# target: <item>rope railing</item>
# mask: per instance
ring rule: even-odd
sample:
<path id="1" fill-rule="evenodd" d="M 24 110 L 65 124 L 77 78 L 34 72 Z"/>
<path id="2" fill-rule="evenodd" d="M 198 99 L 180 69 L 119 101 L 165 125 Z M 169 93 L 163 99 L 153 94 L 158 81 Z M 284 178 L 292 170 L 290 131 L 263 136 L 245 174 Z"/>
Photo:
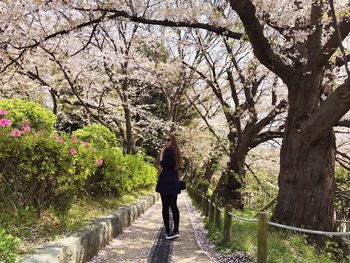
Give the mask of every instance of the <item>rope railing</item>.
<path id="1" fill-rule="evenodd" d="M 281 228 L 298 232 L 302 232 L 305 233 L 322 235 L 331 236 L 350 236 L 350 232 L 334 232 L 315 230 L 307 229 L 290 226 L 276 223 L 274 222 L 268 221 L 268 224 L 275 227 Z M 243 221 L 252 222 L 258 222 L 258 219 L 252 218 L 248 218 L 239 216 L 231 212 L 228 214 L 237 219 L 239 219 Z M 219 210 L 220 212 L 224 212 L 224 209 L 219 207 L 214 203 L 213 202 L 213 206 Z M 192 188 L 190 189 L 197 192 L 199 192 L 198 193 L 204 197 L 206 196 L 201 192 L 196 189 Z M 338 222 L 350 223 L 350 221 L 335 220 Z M 210 198 L 205 198 L 207 202 L 211 202 Z M 272 201 L 276 200 L 274 198 Z M 255 214 L 258 215 L 258 213 Z"/>
<path id="2" fill-rule="evenodd" d="M 233 213 L 231 205 L 227 205 L 223 208 L 216 204 L 216 200 L 214 200 L 208 195 L 206 195 L 202 192 L 189 186 L 188 188 L 191 198 L 201 204 L 203 213 L 207 218 L 208 216 L 210 222 L 215 222 L 215 225 L 219 228 L 221 228 L 221 213 L 224 213 L 224 224 L 223 228 L 224 242 L 229 242 L 231 238 L 231 232 L 232 218 L 248 222 L 258 222 L 258 244 L 257 248 L 258 262 L 267 262 L 267 226 L 269 225 L 275 227 L 303 233 L 319 235 L 332 236 L 350 236 L 350 232 L 332 232 L 308 229 L 301 228 L 290 226 L 268 221 L 268 217 L 266 212 L 259 212 L 255 215 L 259 218 L 249 218 L 240 216 Z M 270 207 L 271 204 L 277 199 L 273 198 L 266 207 Z"/>
<path id="3" fill-rule="evenodd" d="M 350 236 L 350 232 L 332 232 L 316 230 L 307 229 L 290 226 L 289 226 L 268 221 L 268 224 L 276 227 L 290 230 L 298 232 L 306 233 L 311 234 L 323 235 L 330 236 Z"/>
<path id="4" fill-rule="evenodd" d="M 258 220 L 254 218 L 247 218 L 236 215 L 230 212 L 229 215 L 230 215 L 235 218 L 243 221 L 252 222 L 258 222 Z"/>

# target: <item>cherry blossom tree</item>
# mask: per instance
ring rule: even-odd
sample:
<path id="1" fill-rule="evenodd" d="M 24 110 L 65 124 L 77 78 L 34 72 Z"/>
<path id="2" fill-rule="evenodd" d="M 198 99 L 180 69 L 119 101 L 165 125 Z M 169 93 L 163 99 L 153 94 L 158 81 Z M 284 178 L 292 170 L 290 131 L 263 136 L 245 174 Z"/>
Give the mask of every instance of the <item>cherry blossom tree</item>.
<path id="1" fill-rule="evenodd" d="M 270 80 L 267 72 L 259 67 L 257 61 L 252 58 L 250 46 L 248 42 L 232 43 L 224 38 L 219 38 L 205 32 L 197 32 L 192 36 L 200 54 L 200 60 L 191 65 L 186 62 L 182 62 L 200 77 L 204 85 L 200 85 L 194 89 L 194 99 L 188 98 L 193 104 L 200 104 L 195 106 L 201 116 L 217 139 L 229 159 L 227 166 L 216 187 L 215 192 L 224 202 L 233 204 L 235 208 L 242 209 L 243 205 L 241 193 L 246 171 L 246 158 L 249 151 L 261 144 L 275 138 L 282 138 L 283 132 L 283 118 L 280 122 L 278 116 L 285 111 L 287 104 L 285 100 L 276 101 L 276 90 L 272 87 L 276 85 L 275 77 Z M 207 100 L 203 89 L 210 90 L 209 96 L 215 100 L 220 106 L 220 110 L 223 114 L 221 121 L 225 123 L 227 132 L 223 138 L 217 135 L 212 125 L 209 124 L 208 109 L 200 102 Z"/>
<path id="2" fill-rule="evenodd" d="M 349 13 L 341 11 L 350 9 L 348 1 L 336 1 L 334 10 L 328 2 L 322 0 L 274 1 L 267 0 L 257 1 L 249 0 L 213 1 L 134 1 L 90 1 L 65 3 L 58 1 L 25 3 L 25 12 L 21 5 L 12 9 L 3 4 L 1 36 L 5 39 L 1 43 L 2 64 L 0 73 L 15 68 L 18 61 L 43 43 L 84 28 L 90 28 L 99 23 L 123 18 L 132 22 L 150 25 L 204 29 L 234 40 L 248 38 L 257 59 L 268 69 L 279 77 L 286 85 L 288 92 L 288 114 L 281 152 L 278 204 L 274 212 L 274 219 L 282 223 L 322 230 L 334 230 L 334 187 L 335 137 L 333 128 L 350 108 L 349 75 L 338 76 L 332 81 L 328 81 L 334 67 L 344 67 L 347 63 L 348 54 L 341 44 L 350 33 Z M 341 63 L 337 63 L 337 55 L 343 58 Z M 42 19 L 47 20 L 42 31 Z M 30 37 L 23 39 L 24 34 Z M 145 6 L 149 7 L 145 13 Z M 340 47 L 343 54 L 338 51 Z"/>

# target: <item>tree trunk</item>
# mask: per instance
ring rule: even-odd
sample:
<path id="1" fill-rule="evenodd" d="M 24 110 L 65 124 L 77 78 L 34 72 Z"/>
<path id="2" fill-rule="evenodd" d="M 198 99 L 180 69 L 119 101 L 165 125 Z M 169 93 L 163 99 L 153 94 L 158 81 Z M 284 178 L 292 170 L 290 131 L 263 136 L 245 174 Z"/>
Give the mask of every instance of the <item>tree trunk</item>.
<path id="1" fill-rule="evenodd" d="M 135 153 L 135 149 L 134 144 L 132 131 L 131 114 L 129 107 L 126 105 L 122 107 L 124 108 L 124 110 L 126 125 L 126 153 L 129 154 L 133 154 Z"/>
<path id="2" fill-rule="evenodd" d="M 199 182 L 197 189 L 200 191 L 207 194 L 211 180 L 214 174 L 217 169 L 217 166 L 221 157 L 216 155 L 211 157 L 210 158 L 204 165 L 204 172 L 203 176 L 196 179 L 200 179 L 204 180 Z"/>
<path id="3" fill-rule="evenodd" d="M 124 112 L 126 127 L 126 153 L 129 154 L 134 154 L 136 153 L 133 136 L 132 127 L 132 119 L 131 112 L 129 106 L 129 102 L 127 93 L 128 87 L 128 81 L 126 78 L 123 82 L 122 89 L 122 99 Z"/>
<path id="4" fill-rule="evenodd" d="M 289 225 L 321 230 L 330 231 L 334 231 L 334 200 L 335 180 L 334 176 L 335 156 L 336 145 L 334 132 L 332 128 L 328 130 L 319 138 L 313 140 L 312 135 L 323 128 L 319 126 L 315 127 L 308 122 L 312 115 L 320 107 L 319 92 L 321 73 L 306 78 L 292 87 L 289 86 L 289 110 L 286 128 L 281 150 L 279 182 L 279 191 L 277 203 L 273 216 L 278 222 Z"/>
<path id="5" fill-rule="evenodd" d="M 246 154 L 238 156 L 232 154 L 226 170 L 222 176 L 221 176 L 214 192 L 222 201 L 224 206 L 226 204 L 230 204 L 236 209 L 243 209 L 243 203 L 241 191 L 242 183 L 242 179 L 245 175 L 245 169 L 244 169 Z"/>
<path id="6" fill-rule="evenodd" d="M 274 212 L 274 217 L 280 222 L 288 225 L 303 226 L 310 229 L 314 229 L 332 231 L 334 226 L 334 194 L 335 184 L 334 175 L 335 153 L 335 138 L 332 130 L 327 136 L 311 144 L 295 130 L 288 133 L 281 150 L 281 167 L 279 179 L 279 187 L 278 202 Z"/>

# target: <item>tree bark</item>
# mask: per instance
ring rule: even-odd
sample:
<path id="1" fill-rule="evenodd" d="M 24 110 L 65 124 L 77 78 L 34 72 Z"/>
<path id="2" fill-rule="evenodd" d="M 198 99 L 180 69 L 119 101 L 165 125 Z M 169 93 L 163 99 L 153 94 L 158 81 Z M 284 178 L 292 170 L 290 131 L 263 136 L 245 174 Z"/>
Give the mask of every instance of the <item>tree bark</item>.
<path id="1" fill-rule="evenodd" d="M 136 153 L 133 135 L 132 128 L 132 119 L 131 112 L 129 106 L 129 102 L 127 94 L 127 90 L 128 86 L 127 80 L 124 80 L 122 90 L 123 88 L 122 97 L 123 107 L 125 119 L 126 129 L 126 153 L 129 154 L 134 154 Z"/>
<path id="2" fill-rule="evenodd" d="M 278 222 L 289 225 L 307 227 L 305 228 L 329 231 L 334 231 L 334 198 L 335 182 L 334 175 L 335 153 L 335 138 L 332 130 L 329 131 L 328 135 L 311 144 L 306 135 L 292 128 L 287 130 L 281 151 L 281 159 L 279 179 L 279 191 L 277 205 L 274 212 L 274 217 Z"/>
<path id="3" fill-rule="evenodd" d="M 226 170 L 220 178 L 215 190 L 214 193 L 216 195 L 222 200 L 223 205 L 229 204 L 233 206 L 233 208 L 238 209 L 243 209 L 243 201 L 241 191 L 243 177 L 245 176 L 245 161 L 247 152 L 238 154 L 234 153 L 230 154 L 230 160 L 227 166 Z"/>
<path id="4" fill-rule="evenodd" d="M 294 78 L 295 82 L 290 81 L 289 92 L 289 111 L 280 156 L 279 192 L 276 207 L 273 216 L 277 221 L 284 224 L 321 230 L 330 231 L 334 231 L 334 196 L 335 184 L 334 171 L 336 147 L 335 142 L 335 135 L 331 125 L 326 128 L 321 123 L 313 122 L 312 119 L 322 107 L 319 97 L 319 90 L 322 73 L 322 70 L 313 69 L 313 74 L 304 78 L 300 76 Z M 321 131 L 320 137 L 316 135 Z"/>
<path id="5" fill-rule="evenodd" d="M 205 162 L 204 167 L 204 174 L 198 178 L 196 179 L 200 179 L 202 178 L 206 181 L 200 181 L 197 188 L 200 191 L 204 193 L 207 193 L 209 188 L 210 183 L 214 174 L 217 169 L 217 167 L 222 156 L 220 153 L 219 155 L 217 155 L 211 156 L 207 162 Z"/>

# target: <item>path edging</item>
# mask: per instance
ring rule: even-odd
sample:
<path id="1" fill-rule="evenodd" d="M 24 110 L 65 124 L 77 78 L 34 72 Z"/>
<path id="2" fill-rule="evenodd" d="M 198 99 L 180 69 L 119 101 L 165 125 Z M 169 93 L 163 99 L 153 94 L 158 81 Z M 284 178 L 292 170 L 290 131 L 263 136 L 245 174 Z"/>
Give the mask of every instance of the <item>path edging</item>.
<path id="1" fill-rule="evenodd" d="M 141 198 L 135 203 L 128 206 L 119 208 L 114 214 L 96 220 L 94 224 L 87 229 L 76 233 L 68 237 L 61 239 L 55 241 L 42 247 L 37 249 L 36 254 L 24 257 L 17 262 L 22 263 L 75 263 L 86 262 L 96 255 L 100 249 L 107 245 L 111 240 L 119 234 L 149 208 L 159 199 L 159 194 L 155 193 L 154 194 Z"/>

